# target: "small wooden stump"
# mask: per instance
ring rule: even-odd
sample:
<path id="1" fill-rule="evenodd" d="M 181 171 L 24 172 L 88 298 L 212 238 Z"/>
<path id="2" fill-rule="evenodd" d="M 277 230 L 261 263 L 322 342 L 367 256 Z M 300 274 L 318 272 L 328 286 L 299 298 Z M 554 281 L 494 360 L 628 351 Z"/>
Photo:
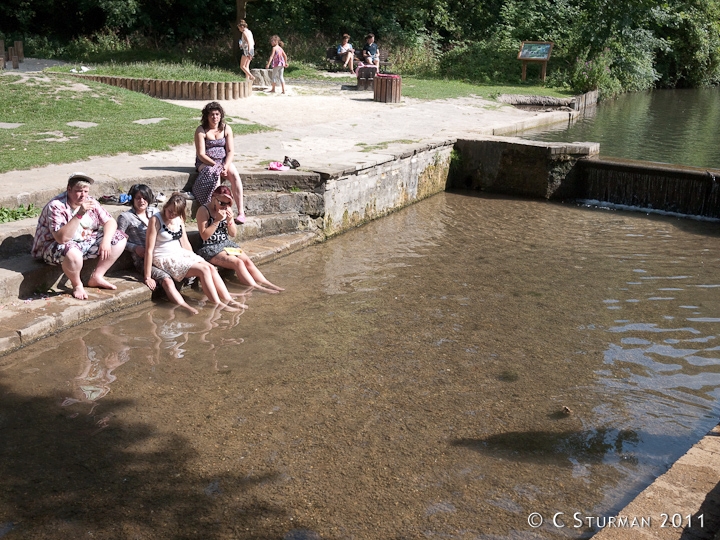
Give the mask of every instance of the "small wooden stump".
<path id="1" fill-rule="evenodd" d="M 357 90 L 374 90 L 374 79 L 377 73 L 377 68 L 373 66 L 368 67 L 363 67 L 358 69 L 357 80 Z"/>
<path id="2" fill-rule="evenodd" d="M 18 57 L 18 61 L 22 63 L 23 61 L 24 63 L 25 56 L 24 58 L 23 42 L 21 41 L 15 41 L 14 44 L 16 54 Z"/>
<path id="3" fill-rule="evenodd" d="M 397 103 L 401 101 L 401 76 L 395 75 L 377 74 L 374 79 L 374 101 L 386 103 Z"/>
<path id="4" fill-rule="evenodd" d="M 6 55 L 4 40 L 0 40 L 0 69 L 5 69 L 6 59 L 5 55 Z"/>

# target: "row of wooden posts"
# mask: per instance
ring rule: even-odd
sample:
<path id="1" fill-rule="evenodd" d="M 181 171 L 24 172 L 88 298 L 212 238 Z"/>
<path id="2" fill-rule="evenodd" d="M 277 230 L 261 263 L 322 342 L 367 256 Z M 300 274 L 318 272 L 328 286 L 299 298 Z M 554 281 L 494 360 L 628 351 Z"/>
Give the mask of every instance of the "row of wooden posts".
<path id="1" fill-rule="evenodd" d="M 163 99 L 188 100 L 232 100 L 250 97 L 252 90 L 252 81 L 216 82 L 203 82 L 147 79 L 83 74 L 73 74 L 74 76 L 146 94 L 152 97 Z"/>
<path id="2" fill-rule="evenodd" d="M 9 46 L 6 51 L 4 40 L 0 40 L 0 69 L 5 69 L 7 61 L 11 63 L 13 69 L 19 69 L 19 63 L 24 62 L 25 56 L 24 58 L 23 41 L 15 41 L 13 46 Z"/>

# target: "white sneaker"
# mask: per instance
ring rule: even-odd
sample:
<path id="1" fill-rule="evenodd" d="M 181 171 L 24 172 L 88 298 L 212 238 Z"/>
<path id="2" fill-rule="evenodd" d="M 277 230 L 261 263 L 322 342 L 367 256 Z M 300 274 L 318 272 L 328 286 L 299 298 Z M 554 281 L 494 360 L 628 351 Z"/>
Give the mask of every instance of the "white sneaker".
<path id="1" fill-rule="evenodd" d="M 166 197 L 164 193 L 162 192 L 160 192 L 156 195 L 155 200 L 155 201 L 161 203 L 166 201 Z"/>
<path id="2" fill-rule="evenodd" d="M 179 191 L 179 193 L 188 200 L 195 200 L 195 196 L 190 192 L 182 191 L 183 190 Z"/>

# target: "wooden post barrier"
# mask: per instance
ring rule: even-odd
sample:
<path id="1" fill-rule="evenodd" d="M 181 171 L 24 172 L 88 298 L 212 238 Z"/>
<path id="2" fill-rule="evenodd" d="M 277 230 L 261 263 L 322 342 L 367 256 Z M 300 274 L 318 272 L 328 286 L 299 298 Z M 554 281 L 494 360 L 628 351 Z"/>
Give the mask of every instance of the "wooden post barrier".
<path id="1" fill-rule="evenodd" d="M 377 74 L 374 79 L 374 94 L 373 98 L 375 102 L 392 103 L 397 103 L 401 101 L 401 85 L 402 81 L 400 75 L 395 75 Z"/>
<path id="2" fill-rule="evenodd" d="M 15 41 L 14 44 L 17 57 L 18 55 L 18 60 L 20 63 L 24 62 L 25 56 L 24 58 L 23 42 L 21 41 Z"/>
<path id="3" fill-rule="evenodd" d="M 12 68 L 14 69 L 18 69 L 19 67 L 19 60 L 14 47 L 9 47 L 8 50 L 9 58 L 12 64 Z"/>
<path id="4" fill-rule="evenodd" d="M 4 70 L 6 62 L 5 53 L 6 55 L 4 40 L 0 40 L 0 69 Z"/>
<path id="5" fill-rule="evenodd" d="M 373 90 L 374 86 L 373 82 L 378 70 L 374 65 L 369 67 L 363 67 L 358 69 L 357 80 L 357 90 Z"/>
<path id="6" fill-rule="evenodd" d="M 219 82 L 216 86 L 216 90 L 217 100 L 225 100 L 225 83 L 223 82 Z"/>

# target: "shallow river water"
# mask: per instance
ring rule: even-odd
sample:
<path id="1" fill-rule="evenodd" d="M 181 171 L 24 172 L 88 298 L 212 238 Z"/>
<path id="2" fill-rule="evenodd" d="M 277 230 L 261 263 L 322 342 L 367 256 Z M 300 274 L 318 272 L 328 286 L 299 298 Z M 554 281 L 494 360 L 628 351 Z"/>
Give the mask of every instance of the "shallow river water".
<path id="1" fill-rule="evenodd" d="M 244 314 L 219 313 L 206 306 L 194 318 L 166 303 L 148 304 L 77 327 L 3 359 L 0 390 L 0 538 L 267 538 L 304 539 L 481 538 L 587 538 L 593 528 L 530 528 L 529 513 L 601 516 L 617 511 L 717 423 L 720 386 L 720 240 L 717 225 L 516 199 L 444 193 L 336 238 L 261 267 L 265 275 L 288 290 L 280 295 L 252 294 Z"/>

